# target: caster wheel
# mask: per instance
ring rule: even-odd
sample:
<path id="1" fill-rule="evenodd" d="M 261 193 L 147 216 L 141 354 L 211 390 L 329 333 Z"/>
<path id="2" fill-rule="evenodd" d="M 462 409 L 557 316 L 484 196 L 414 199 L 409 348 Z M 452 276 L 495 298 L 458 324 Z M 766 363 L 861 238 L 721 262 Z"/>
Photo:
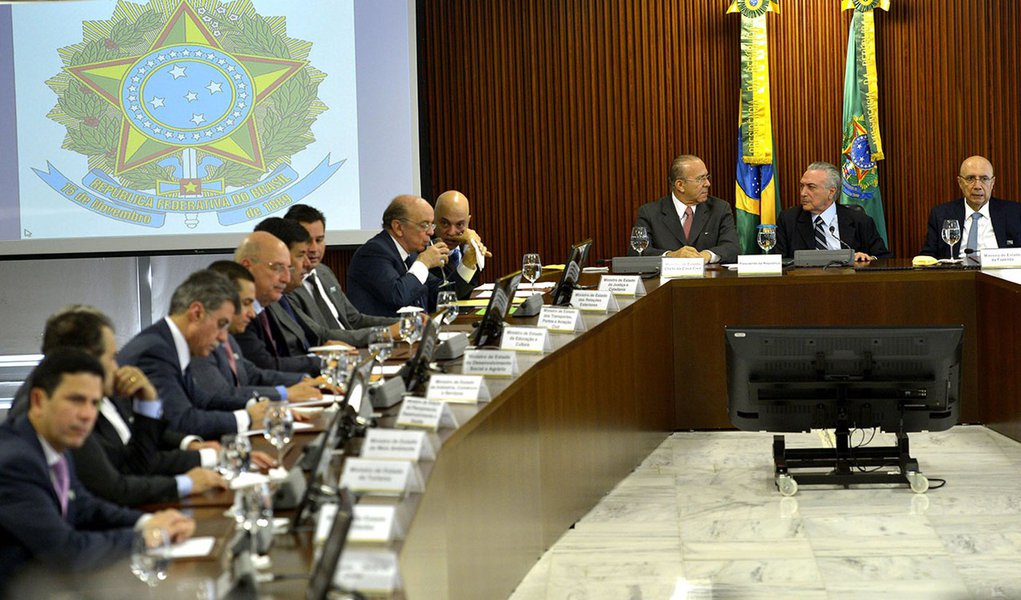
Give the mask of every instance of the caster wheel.
<path id="1" fill-rule="evenodd" d="M 905 474 L 912 491 L 917 494 L 923 494 L 929 489 L 929 481 L 923 474 L 914 471 L 910 471 Z"/>
<path id="2" fill-rule="evenodd" d="M 787 474 L 782 474 L 776 476 L 776 485 L 779 492 L 784 496 L 788 497 L 793 496 L 797 493 L 798 485 L 791 475 Z"/>

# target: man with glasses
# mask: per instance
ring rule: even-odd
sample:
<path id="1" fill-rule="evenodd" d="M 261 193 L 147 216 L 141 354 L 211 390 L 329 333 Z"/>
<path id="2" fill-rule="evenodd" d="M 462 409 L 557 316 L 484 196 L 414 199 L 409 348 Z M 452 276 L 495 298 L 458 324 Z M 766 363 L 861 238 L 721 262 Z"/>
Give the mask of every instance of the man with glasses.
<path id="1" fill-rule="evenodd" d="M 694 155 L 681 155 L 674 159 L 668 171 L 668 181 L 670 193 L 655 201 L 643 205 L 639 208 L 636 226 L 646 227 L 649 237 L 649 246 L 642 255 L 690 258 L 700 257 L 707 263 L 736 262 L 739 250 L 735 222 L 731 206 L 723 200 L 709 195 L 711 176 L 702 160 Z"/>
<path id="2" fill-rule="evenodd" d="M 957 180 L 964 198 L 938 205 L 931 209 L 928 222 L 925 244 L 920 254 L 942 259 L 965 256 L 978 257 L 977 252 L 984 248 L 1021 248 L 1021 205 L 1015 202 L 998 199 L 992 196 L 995 178 L 992 164 L 982 156 L 971 156 L 962 163 Z M 942 240 L 943 223 L 948 220 L 956 220 L 960 226 L 962 243 L 955 245 L 955 257 L 950 257 L 950 246 Z"/>
<path id="3" fill-rule="evenodd" d="M 429 273 L 430 269 L 445 266 L 450 249 L 442 241 L 432 242 L 431 236 L 435 229 L 433 208 L 424 198 L 408 195 L 395 197 L 383 214 L 383 230 L 360 247 L 352 258 L 347 275 L 348 298 L 363 313 L 381 316 L 396 316 L 399 309 L 406 306 L 420 307 L 428 311 L 435 310 L 436 296 L 441 279 Z"/>
<path id="4" fill-rule="evenodd" d="M 865 262 L 879 258 L 889 258 L 891 254 L 883 241 L 872 218 L 857 206 L 840 204 L 835 202 L 841 188 L 841 175 L 837 167 L 827 162 L 817 161 L 808 166 L 800 181 L 800 204 L 782 211 L 777 220 L 776 243 L 777 253 L 786 258 L 792 258 L 796 250 L 829 250 L 852 249 L 856 262 Z"/>

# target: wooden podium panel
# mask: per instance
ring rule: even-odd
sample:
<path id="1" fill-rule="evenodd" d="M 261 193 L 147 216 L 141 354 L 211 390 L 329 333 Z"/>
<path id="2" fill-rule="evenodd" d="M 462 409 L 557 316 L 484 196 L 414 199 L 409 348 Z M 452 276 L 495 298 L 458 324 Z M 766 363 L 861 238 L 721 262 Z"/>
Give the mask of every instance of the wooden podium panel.
<path id="1" fill-rule="evenodd" d="M 675 347 L 675 429 L 732 429 L 727 412 L 727 382 L 725 342 L 723 330 L 724 326 L 786 326 L 799 327 L 822 326 L 964 325 L 961 422 L 976 422 L 982 420 L 978 403 L 976 285 L 974 272 L 926 272 L 904 271 L 869 273 L 813 270 L 792 273 L 781 277 L 722 277 L 672 282 Z"/>

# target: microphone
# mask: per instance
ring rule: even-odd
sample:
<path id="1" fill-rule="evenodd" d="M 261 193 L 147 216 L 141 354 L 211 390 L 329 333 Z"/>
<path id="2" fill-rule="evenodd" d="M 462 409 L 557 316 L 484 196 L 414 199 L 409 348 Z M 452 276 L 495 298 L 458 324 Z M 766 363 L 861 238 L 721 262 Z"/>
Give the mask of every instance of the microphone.
<path id="1" fill-rule="evenodd" d="M 834 238 L 841 244 L 842 248 L 851 250 L 853 254 L 855 251 L 851 246 L 846 243 L 836 234 L 834 225 L 829 225 L 829 232 L 833 238 Z"/>

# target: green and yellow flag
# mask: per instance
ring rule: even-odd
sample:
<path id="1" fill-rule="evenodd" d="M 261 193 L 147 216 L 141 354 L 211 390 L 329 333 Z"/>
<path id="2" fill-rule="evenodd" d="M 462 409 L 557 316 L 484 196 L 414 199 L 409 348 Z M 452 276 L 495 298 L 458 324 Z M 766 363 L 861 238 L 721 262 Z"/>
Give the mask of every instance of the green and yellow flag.
<path id="1" fill-rule="evenodd" d="M 775 224 L 779 206 L 775 175 L 776 171 L 771 121 L 766 13 L 771 12 L 780 13 L 779 0 L 735 0 L 728 9 L 728 13 L 740 12 L 741 16 L 741 92 L 739 106 L 738 148 L 735 195 L 736 221 L 741 255 L 760 253 L 755 239 L 759 224 Z"/>
<path id="2" fill-rule="evenodd" d="M 840 203 L 845 204 L 859 204 L 872 217 L 883 240 L 887 244 L 887 233 L 878 179 L 877 162 L 884 159 L 879 123 L 878 76 L 876 62 L 874 9 L 889 10 L 890 0 L 841 0 L 843 10 L 853 9 L 854 13 L 849 33 L 846 62 L 843 107 L 842 177 L 843 181 Z"/>

